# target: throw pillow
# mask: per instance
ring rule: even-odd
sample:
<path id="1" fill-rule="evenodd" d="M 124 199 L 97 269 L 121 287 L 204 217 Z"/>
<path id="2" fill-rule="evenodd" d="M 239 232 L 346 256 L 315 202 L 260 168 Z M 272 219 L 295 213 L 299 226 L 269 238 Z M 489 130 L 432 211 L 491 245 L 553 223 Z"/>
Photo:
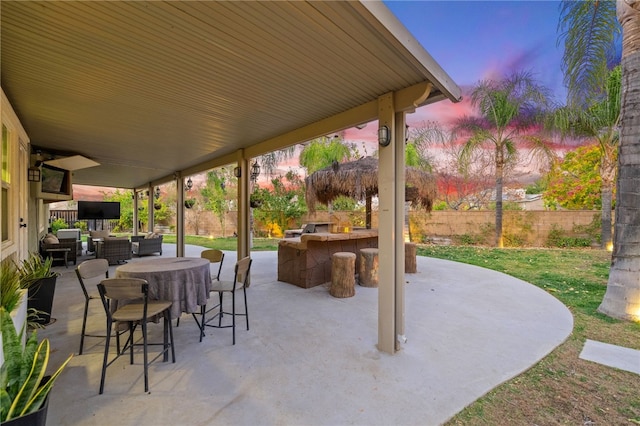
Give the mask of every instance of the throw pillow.
<path id="1" fill-rule="evenodd" d="M 47 234 L 44 238 L 43 240 L 45 244 L 59 244 L 59 240 L 55 235 L 51 234 Z"/>

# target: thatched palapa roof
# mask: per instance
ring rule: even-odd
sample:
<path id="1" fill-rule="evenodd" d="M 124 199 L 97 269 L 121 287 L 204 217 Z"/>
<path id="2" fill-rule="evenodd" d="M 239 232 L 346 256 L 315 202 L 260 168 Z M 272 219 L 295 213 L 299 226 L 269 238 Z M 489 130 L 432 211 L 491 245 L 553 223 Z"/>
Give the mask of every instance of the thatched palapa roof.
<path id="1" fill-rule="evenodd" d="M 364 200 L 368 197 L 378 195 L 378 159 L 371 157 L 364 157 L 351 162 L 341 163 L 316 171 L 305 179 L 306 187 L 306 205 L 311 212 L 315 211 L 316 203 L 328 204 L 341 195 L 360 200 Z M 412 167 L 406 167 L 406 175 L 405 198 L 415 206 L 423 207 L 430 211 L 436 195 L 436 181 L 432 174 Z"/>

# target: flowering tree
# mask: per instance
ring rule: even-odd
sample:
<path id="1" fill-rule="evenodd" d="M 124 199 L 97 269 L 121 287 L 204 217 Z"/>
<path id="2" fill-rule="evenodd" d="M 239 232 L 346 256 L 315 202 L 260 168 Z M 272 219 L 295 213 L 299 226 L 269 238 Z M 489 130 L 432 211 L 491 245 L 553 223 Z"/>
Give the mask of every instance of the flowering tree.
<path id="1" fill-rule="evenodd" d="M 601 197 L 602 179 L 600 172 L 602 158 L 600 149 L 598 145 L 587 145 L 567 153 L 563 160 L 554 164 L 548 175 L 548 184 L 543 196 L 547 207 L 554 208 L 558 206 L 568 209 L 598 209 L 602 207 L 603 198 Z"/>

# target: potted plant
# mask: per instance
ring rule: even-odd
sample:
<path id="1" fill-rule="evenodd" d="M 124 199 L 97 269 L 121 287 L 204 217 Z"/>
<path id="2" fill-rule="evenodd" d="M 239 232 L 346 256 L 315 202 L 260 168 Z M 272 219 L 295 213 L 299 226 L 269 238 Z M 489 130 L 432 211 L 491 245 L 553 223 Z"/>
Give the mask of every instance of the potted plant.
<path id="1" fill-rule="evenodd" d="M 20 334 L 16 333 L 10 314 L 2 307 L 0 307 L 0 318 L 5 358 L 4 362 L 0 368 L 0 391 L 3 395 L 0 399 L 0 421 L 3 425 L 20 426 L 45 425 L 48 405 L 48 395 L 56 379 L 71 359 L 72 355 L 49 377 L 45 377 L 49 359 L 50 347 L 48 338 L 38 343 L 36 331 L 33 331 L 28 339 L 24 348 L 21 343 L 21 337 L 26 328 L 22 328 Z"/>
<path id="2" fill-rule="evenodd" d="M 254 193 L 250 195 L 250 207 L 253 208 L 258 208 L 262 206 L 263 200 L 261 196 L 261 195 Z"/>
<path id="3" fill-rule="evenodd" d="M 10 315 L 16 330 L 21 330 L 27 322 L 27 290 L 21 287 L 19 272 L 13 262 L 5 261 L 0 264 L 0 307 L 4 308 Z M 2 349 L 2 340 L 0 334 L 0 364 L 4 359 L 4 355 Z M 23 335 L 22 344 L 26 343 Z"/>
<path id="4" fill-rule="evenodd" d="M 58 274 L 51 270 L 53 258 L 42 258 L 38 253 L 32 252 L 18 267 L 20 278 L 22 288 L 28 289 L 28 308 L 30 312 L 34 312 L 38 315 L 33 321 L 41 325 L 47 325 L 51 320 L 51 314 L 56 282 Z"/>
<path id="5" fill-rule="evenodd" d="M 11 313 L 19 307 L 25 291 L 21 286 L 20 275 L 19 271 L 12 262 L 6 261 L 0 265 L 0 307 L 3 307 L 7 312 Z"/>
<path id="6" fill-rule="evenodd" d="M 184 200 L 184 204 L 185 208 L 190 209 L 195 205 L 196 201 L 196 200 L 192 198 Z"/>

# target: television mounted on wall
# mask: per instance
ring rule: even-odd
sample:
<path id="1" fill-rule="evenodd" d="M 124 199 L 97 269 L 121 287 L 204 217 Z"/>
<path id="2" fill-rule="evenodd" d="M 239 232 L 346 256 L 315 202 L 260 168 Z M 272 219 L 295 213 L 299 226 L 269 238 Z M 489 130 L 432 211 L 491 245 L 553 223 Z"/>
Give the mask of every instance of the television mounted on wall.
<path id="1" fill-rule="evenodd" d="M 115 219 L 120 219 L 120 202 L 102 202 L 82 201 L 78 201 L 78 220 L 94 220 L 98 219 L 102 220 Z"/>
<path id="2" fill-rule="evenodd" d="M 35 196 L 46 201 L 64 201 L 73 199 L 72 181 L 72 175 L 71 171 L 52 166 L 45 163 L 41 165 L 41 177 L 40 182 L 35 182 Z"/>

